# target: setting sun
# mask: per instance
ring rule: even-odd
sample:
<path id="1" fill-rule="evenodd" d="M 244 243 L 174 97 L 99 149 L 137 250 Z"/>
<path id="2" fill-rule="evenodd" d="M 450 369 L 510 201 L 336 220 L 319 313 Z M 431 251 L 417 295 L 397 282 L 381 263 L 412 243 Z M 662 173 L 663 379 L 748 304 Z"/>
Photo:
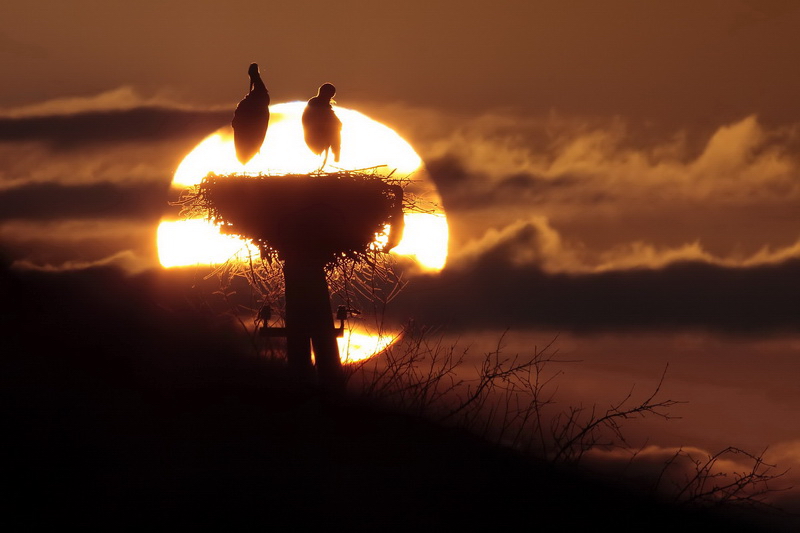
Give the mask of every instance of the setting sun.
<path id="1" fill-rule="evenodd" d="M 309 173 L 318 169 L 322 161 L 305 146 L 301 118 L 305 102 L 294 102 L 271 106 L 270 125 L 261 151 L 244 166 L 236 158 L 231 127 L 225 127 L 204 139 L 182 161 L 174 175 L 173 186 L 178 188 L 198 185 L 207 174 L 266 174 Z M 326 169 L 356 170 L 376 167 L 376 174 L 410 179 L 408 189 L 434 207 L 440 204 L 435 188 L 422 170 L 422 161 L 410 145 L 390 128 L 356 111 L 337 107 L 336 112 L 343 124 L 341 158 L 334 168 L 329 160 Z M 187 266 L 202 264 L 219 264 L 231 259 L 247 259 L 257 256 L 258 250 L 237 237 L 221 234 L 216 226 L 203 220 L 171 220 L 161 222 L 158 232 L 159 259 L 163 267 Z M 406 213 L 404 238 L 391 253 L 413 259 L 423 270 L 441 271 L 446 261 L 448 244 L 448 230 L 446 216 L 439 206 L 427 212 Z"/>
<path id="2" fill-rule="evenodd" d="M 236 236 L 221 234 L 218 226 L 205 219 L 191 219 L 160 223 L 157 233 L 157 243 L 160 262 L 165 267 L 218 264 L 224 263 L 230 259 L 243 261 L 253 258 L 259 257 L 259 249 Z"/>
<path id="3" fill-rule="evenodd" d="M 379 334 L 373 333 L 359 326 L 351 326 L 351 329 L 345 329 L 343 337 L 337 339 L 339 349 L 343 363 L 354 363 L 365 360 L 378 353 L 384 350 L 398 339 L 401 333 L 400 331 L 384 331 Z"/>
<path id="4" fill-rule="evenodd" d="M 319 168 L 322 160 L 308 149 L 303 138 L 303 128 L 300 118 L 305 106 L 305 102 L 293 102 L 271 106 L 269 127 L 261 151 L 244 166 L 235 157 L 232 128 L 225 127 L 206 138 L 184 158 L 174 175 L 173 186 L 185 187 L 198 184 L 210 172 L 217 174 L 276 174 L 313 172 Z M 390 128 L 371 119 L 356 111 L 337 107 L 336 113 L 343 123 L 341 159 L 335 168 L 354 170 L 382 166 L 387 174 L 392 171 L 401 176 L 411 175 L 421 167 L 422 161 L 410 145 Z M 327 166 L 332 168 L 332 159 Z"/>
<path id="5" fill-rule="evenodd" d="M 412 260 L 421 270 L 438 271 L 445 266 L 448 247 L 448 224 L 435 187 L 424 172 L 421 159 L 407 142 L 390 128 L 352 110 L 336 108 L 336 113 L 342 122 L 342 148 L 340 161 L 333 166 L 330 159 L 324 169 L 328 171 L 373 169 L 377 176 L 407 179 L 406 191 L 423 204 L 422 211 L 405 213 L 403 239 L 390 253 Z M 318 170 L 323 159 L 309 151 L 304 141 L 301 117 L 305 102 L 294 102 L 271 106 L 269 127 L 261 151 L 244 165 L 236 157 L 232 128 L 225 127 L 204 139 L 183 160 L 174 174 L 172 188 L 185 188 L 198 185 L 211 173 L 218 175 L 263 175 L 306 174 Z M 163 220 L 159 226 L 157 236 L 159 259 L 163 267 L 172 267 L 221 264 L 230 261 L 249 261 L 260 256 L 258 247 L 238 236 L 223 234 L 218 226 L 206 218 L 193 218 L 181 220 Z M 383 350 L 397 339 L 400 331 L 386 331 L 377 335 L 352 324 L 338 344 L 343 362 L 354 362 L 365 359 Z"/>

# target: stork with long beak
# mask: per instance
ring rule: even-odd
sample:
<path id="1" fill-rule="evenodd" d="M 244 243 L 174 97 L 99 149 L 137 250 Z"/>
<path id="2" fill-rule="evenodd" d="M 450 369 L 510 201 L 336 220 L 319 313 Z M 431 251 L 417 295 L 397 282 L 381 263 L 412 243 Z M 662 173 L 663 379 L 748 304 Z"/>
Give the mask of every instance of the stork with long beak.
<path id="1" fill-rule="evenodd" d="M 252 63 L 248 70 L 250 81 L 250 91 L 237 105 L 232 122 L 234 133 L 234 142 L 237 158 L 243 165 L 249 162 L 259 151 L 264 141 L 269 121 L 269 108 L 270 98 L 266 87 L 260 75 L 257 63 Z"/>
<path id="2" fill-rule="evenodd" d="M 302 116 L 302 120 L 306 144 L 312 152 L 318 155 L 325 153 L 324 159 L 321 168 L 326 165 L 329 150 L 333 153 L 335 163 L 339 161 L 341 142 L 341 132 L 342 124 L 331 107 L 332 99 L 336 92 L 335 87 L 329 83 L 325 83 L 319 89 L 317 95 L 309 100 Z"/>

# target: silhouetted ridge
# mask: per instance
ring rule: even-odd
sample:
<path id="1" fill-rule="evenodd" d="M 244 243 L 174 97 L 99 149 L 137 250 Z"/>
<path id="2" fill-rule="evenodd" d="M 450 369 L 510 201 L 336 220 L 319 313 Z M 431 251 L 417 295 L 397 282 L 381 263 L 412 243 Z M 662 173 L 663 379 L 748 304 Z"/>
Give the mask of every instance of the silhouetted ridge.
<path id="1" fill-rule="evenodd" d="M 209 311 L 209 302 L 200 297 L 215 281 L 198 278 L 193 271 L 154 271 L 131 277 L 109 268 L 63 273 L 15 272 L 0 263 L 0 286 L 14 315 L 0 323 L 5 348 L 0 363 L 0 402 L 4 424 L 3 484 L 7 488 L 2 521 L 13 530 L 77 523 L 89 528 L 194 527 L 229 529 L 242 525 L 271 528 L 301 523 L 389 530 L 536 528 L 543 531 L 593 530 L 604 524 L 616 532 L 675 532 L 689 527 L 733 533 L 755 530 L 713 514 L 661 505 L 646 497 L 577 472 L 551 467 L 489 444 L 469 434 L 351 399 L 331 403 L 315 390 L 292 384 L 281 365 L 249 354 L 227 317 Z"/>

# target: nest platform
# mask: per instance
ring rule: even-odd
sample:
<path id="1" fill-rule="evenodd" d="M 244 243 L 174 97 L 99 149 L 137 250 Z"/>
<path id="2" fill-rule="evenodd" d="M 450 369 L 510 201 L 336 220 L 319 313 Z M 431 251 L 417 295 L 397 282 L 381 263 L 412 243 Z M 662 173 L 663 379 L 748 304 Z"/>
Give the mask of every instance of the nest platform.
<path id="1" fill-rule="evenodd" d="M 311 174 L 274 176 L 212 175 L 205 178 L 199 187 L 198 195 L 213 220 L 220 224 L 224 233 L 239 235 L 251 239 L 264 249 L 271 249 L 281 254 L 307 252 L 326 257 L 364 253 L 370 249 L 378 235 L 385 234 L 389 225 L 394 232 L 402 231 L 402 189 L 399 185 L 388 183 L 372 174 L 347 173 L 336 174 Z"/>

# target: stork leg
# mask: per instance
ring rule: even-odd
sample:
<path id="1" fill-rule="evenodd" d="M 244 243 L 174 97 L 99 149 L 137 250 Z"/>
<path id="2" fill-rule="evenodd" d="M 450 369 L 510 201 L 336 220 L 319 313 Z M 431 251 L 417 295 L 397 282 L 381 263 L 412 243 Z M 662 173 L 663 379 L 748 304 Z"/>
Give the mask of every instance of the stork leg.
<path id="1" fill-rule="evenodd" d="M 319 170 L 322 170 L 326 165 L 329 152 L 329 150 L 327 147 L 324 152 L 324 157 L 323 162 Z"/>

